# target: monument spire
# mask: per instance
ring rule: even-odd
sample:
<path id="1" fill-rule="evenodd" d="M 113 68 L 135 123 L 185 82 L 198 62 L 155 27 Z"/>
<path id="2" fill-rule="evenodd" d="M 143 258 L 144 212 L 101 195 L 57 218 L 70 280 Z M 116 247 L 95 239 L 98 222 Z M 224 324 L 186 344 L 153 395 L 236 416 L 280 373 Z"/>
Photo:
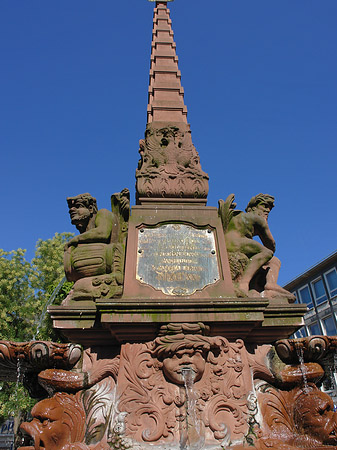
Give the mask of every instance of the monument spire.
<path id="1" fill-rule="evenodd" d="M 156 5 L 154 9 L 153 24 L 151 61 L 149 85 L 149 90 L 147 116 L 147 122 L 150 123 L 154 121 L 170 121 L 187 123 L 187 109 L 184 103 L 184 91 L 181 85 L 181 74 L 178 68 L 178 58 L 176 54 L 176 45 L 174 41 L 174 34 L 172 30 L 170 15 L 170 11 L 167 7 L 167 1 L 156 1 Z"/>
<path id="2" fill-rule="evenodd" d="M 198 154 L 192 143 L 190 127 L 187 121 L 187 109 L 184 103 L 184 93 L 181 83 L 181 76 L 178 66 L 178 59 L 176 53 L 167 0 L 157 0 L 154 9 L 151 59 L 146 129 L 145 139 L 141 140 L 139 152 L 141 157 L 136 172 L 136 195 L 137 205 L 146 202 L 178 202 L 206 204 L 208 189 L 208 175 L 202 171 Z"/>

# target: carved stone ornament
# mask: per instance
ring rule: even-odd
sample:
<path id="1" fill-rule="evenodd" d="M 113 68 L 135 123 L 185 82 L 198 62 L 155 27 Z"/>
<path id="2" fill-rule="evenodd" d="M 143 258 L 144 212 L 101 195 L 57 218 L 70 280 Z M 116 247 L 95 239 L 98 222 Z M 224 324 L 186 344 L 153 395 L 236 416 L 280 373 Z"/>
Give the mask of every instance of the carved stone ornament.
<path id="1" fill-rule="evenodd" d="M 51 366 L 56 368 L 69 369 L 73 367 L 79 360 L 82 354 L 81 346 L 74 344 L 63 344 L 41 341 L 27 342 L 19 343 L 21 342 L 0 341 L 0 369 L 1 379 L 9 380 L 8 378 L 15 380 L 17 379 L 17 368 L 19 367 L 22 374 L 26 372 L 38 372 Z"/>
<path id="2" fill-rule="evenodd" d="M 333 403 L 329 396 L 318 389 L 314 383 L 322 374 L 322 368 L 316 363 L 306 363 L 289 366 L 279 365 L 282 374 L 274 378 L 275 367 L 271 369 L 271 346 L 266 345 L 260 346 L 253 352 L 247 351 L 242 340 L 230 342 L 222 336 L 212 337 L 203 335 L 209 328 L 201 323 L 195 324 L 181 323 L 162 326 L 158 337 L 149 343 L 123 344 L 120 354 L 103 360 L 93 351 L 85 350 L 80 366 L 73 370 L 47 369 L 39 374 L 39 382 L 47 387 L 50 394 L 59 391 L 50 398 L 40 401 L 32 410 L 33 422 L 22 424 L 22 429 L 34 439 L 34 447 L 24 447 L 20 450 L 62 450 L 79 449 L 88 450 L 127 449 L 148 450 L 152 448 L 177 450 L 182 448 L 243 450 L 249 448 L 260 450 L 302 450 L 307 447 L 312 450 L 337 449 L 337 414 L 333 412 Z M 292 378 L 292 388 L 280 381 L 286 372 Z"/>
<path id="3" fill-rule="evenodd" d="M 287 363 L 294 363 L 298 362 L 299 353 L 303 355 L 303 361 L 321 361 L 328 356 L 332 356 L 335 354 L 337 347 L 337 336 L 311 336 L 299 339 L 284 339 L 280 340 L 275 343 L 275 348 L 281 360 Z"/>
<path id="4" fill-rule="evenodd" d="M 202 171 L 198 154 L 192 142 L 189 125 L 182 123 L 172 124 L 157 122 L 152 122 L 147 125 L 145 135 L 145 139 L 140 141 L 140 159 L 136 173 L 136 182 L 137 198 L 147 197 L 154 198 L 207 198 L 208 190 L 208 175 Z"/>
<path id="5" fill-rule="evenodd" d="M 68 281 L 74 281 L 75 283 L 72 290 L 62 304 L 68 305 L 78 301 L 87 301 L 92 302 L 99 298 L 108 299 L 121 296 L 123 291 L 125 247 L 127 232 L 127 226 L 129 215 L 129 191 L 125 188 L 123 192 L 112 195 L 112 212 L 105 209 L 98 210 L 95 198 L 88 194 L 83 194 L 67 199 L 71 221 L 81 233 L 68 242 L 65 249 L 64 260 L 65 271 Z"/>
<path id="6" fill-rule="evenodd" d="M 297 449 L 307 448 L 312 450 L 337 449 L 337 414 L 334 410 L 333 402 L 329 395 L 323 392 L 311 383 L 299 386 L 289 391 L 283 391 L 267 384 L 261 383 L 257 388 L 260 412 L 264 419 L 260 434 L 262 437 L 256 448 Z"/>
<path id="7" fill-rule="evenodd" d="M 70 419 L 78 422 L 79 429 L 85 428 L 79 448 L 87 448 L 83 445 L 95 446 L 100 442 L 104 447 L 105 443 L 113 447 L 117 444 L 126 447 L 146 448 L 150 444 L 176 446 L 182 441 L 191 446 L 202 440 L 206 445 L 225 445 L 232 439 L 243 439 L 248 430 L 247 419 L 250 414 L 246 396 L 253 390 L 250 366 L 247 353 L 241 340 L 231 343 L 221 337 L 207 337 L 200 334 L 181 334 L 164 335 L 151 342 L 143 344 L 126 344 L 122 346 L 120 357 L 110 360 L 99 360 L 89 352 L 85 352 L 81 371 L 69 371 L 49 369 L 40 374 L 40 380 L 54 389 L 66 391 L 78 391 L 77 396 L 64 393 L 59 393 L 37 404 L 32 411 L 34 425 L 24 424 L 22 428 L 35 439 L 35 448 L 43 447 L 47 450 L 55 449 L 47 436 L 52 430 L 42 428 L 41 422 L 53 411 L 58 414 L 53 423 L 60 426 L 56 434 L 66 433 L 69 445 L 75 442 L 68 430 L 69 426 L 61 421 L 63 402 L 69 405 L 79 402 L 85 414 Z M 208 328 L 199 324 L 192 326 L 180 326 L 181 331 L 198 333 Z M 193 383 L 187 388 L 189 374 Z M 57 449 L 68 448 L 58 445 Z"/>

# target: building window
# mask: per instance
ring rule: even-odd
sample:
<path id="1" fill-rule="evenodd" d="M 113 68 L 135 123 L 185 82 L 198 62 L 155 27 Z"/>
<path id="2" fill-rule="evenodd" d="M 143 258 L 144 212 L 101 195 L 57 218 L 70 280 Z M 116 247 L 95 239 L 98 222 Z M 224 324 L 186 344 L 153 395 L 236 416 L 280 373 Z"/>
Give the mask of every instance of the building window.
<path id="1" fill-rule="evenodd" d="M 291 293 L 295 296 L 295 303 L 299 303 L 297 293 L 295 290 L 294 292 Z"/>
<path id="2" fill-rule="evenodd" d="M 315 280 L 311 283 L 315 299 L 317 305 L 322 303 L 327 300 L 327 297 L 322 278 L 321 277 Z"/>
<path id="3" fill-rule="evenodd" d="M 337 332 L 334 320 L 332 316 L 328 316 L 327 318 L 323 319 L 323 323 L 325 330 L 325 334 L 328 336 L 332 336 L 336 335 Z"/>
<path id="4" fill-rule="evenodd" d="M 337 275 L 336 270 L 334 267 L 333 269 L 325 273 L 324 276 L 325 277 L 328 288 L 329 289 L 330 297 L 337 295 Z"/>
<path id="5" fill-rule="evenodd" d="M 323 390 L 326 391 L 333 391 L 334 389 L 334 383 L 331 377 L 332 376 L 327 375 L 323 382 Z"/>
<path id="6" fill-rule="evenodd" d="M 298 338 L 302 338 L 307 336 L 307 332 L 304 326 L 302 327 L 295 333 L 295 337 Z"/>
<path id="7" fill-rule="evenodd" d="M 309 326 L 310 334 L 311 335 L 321 335 L 321 332 L 320 327 L 318 323 L 319 322 L 317 322 L 313 323 L 313 324 Z"/>
<path id="8" fill-rule="evenodd" d="M 310 292 L 308 285 L 306 285 L 298 290 L 301 302 L 304 303 L 306 303 L 309 308 L 312 308 L 313 306 L 312 300 Z"/>

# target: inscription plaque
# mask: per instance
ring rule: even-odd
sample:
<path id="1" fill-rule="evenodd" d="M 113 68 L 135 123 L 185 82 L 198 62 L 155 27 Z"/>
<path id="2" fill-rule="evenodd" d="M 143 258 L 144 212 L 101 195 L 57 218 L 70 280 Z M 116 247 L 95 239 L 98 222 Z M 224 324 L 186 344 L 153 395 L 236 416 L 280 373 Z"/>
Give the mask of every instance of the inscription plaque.
<path id="1" fill-rule="evenodd" d="M 153 228 L 141 228 L 138 233 L 138 245 L 136 278 L 141 282 L 149 285 L 168 295 L 190 295 L 219 280 L 219 274 L 214 233 L 212 229 L 198 229 L 186 224 L 166 224 Z"/>

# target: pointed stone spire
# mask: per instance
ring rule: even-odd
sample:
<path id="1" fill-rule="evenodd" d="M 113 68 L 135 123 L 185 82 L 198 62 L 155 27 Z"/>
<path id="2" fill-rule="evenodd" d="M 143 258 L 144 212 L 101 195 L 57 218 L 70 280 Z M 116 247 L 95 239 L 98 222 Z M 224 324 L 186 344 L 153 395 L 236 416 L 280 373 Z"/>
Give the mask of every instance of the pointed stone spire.
<path id="1" fill-rule="evenodd" d="M 170 12 L 165 1 L 157 1 L 154 11 L 153 24 L 151 61 L 147 118 L 148 123 L 155 121 L 170 121 L 187 123 L 187 109 L 184 103 L 184 91 L 181 85 L 181 74 L 178 68 L 178 58 L 176 54 L 176 45 L 174 41 L 174 35 L 171 25 Z"/>
<path id="2" fill-rule="evenodd" d="M 167 1 L 163 0 L 157 0 L 154 10 L 151 61 L 146 131 L 145 139 L 140 141 L 140 148 L 139 152 L 141 157 L 136 174 L 136 198 L 138 205 L 147 202 L 181 202 L 206 204 L 208 189 L 208 176 L 201 168 L 198 154 L 192 142 L 190 128 L 187 122 L 187 109 L 184 103 L 184 93 L 181 83 L 181 76 L 178 66 L 178 61 Z"/>

